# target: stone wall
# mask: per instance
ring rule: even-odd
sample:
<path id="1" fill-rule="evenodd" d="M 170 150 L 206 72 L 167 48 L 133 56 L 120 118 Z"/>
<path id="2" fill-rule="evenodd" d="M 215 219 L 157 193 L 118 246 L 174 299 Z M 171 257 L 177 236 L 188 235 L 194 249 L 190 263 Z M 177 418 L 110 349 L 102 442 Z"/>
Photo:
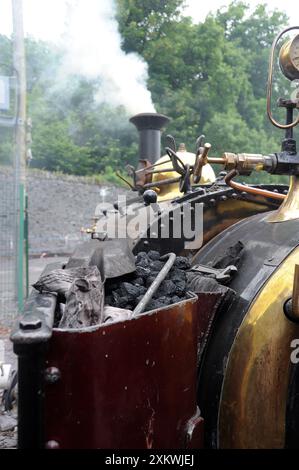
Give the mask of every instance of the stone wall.
<path id="1" fill-rule="evenodd" d="M 29 238 L 30 254 L 53 254 L 70 253 L 83 236 L 80 232 L 81 227 L 89 227 L 97 204 L 102 201 L 109 202 L 116 200 L 119 194 L 127 194 L 126 189 L 108 185 L 98 185 L 89 178 L 70 176 L 65 175 L 61 176 L 47 172 L 34 170 L 29 170 L 27 177 L 27 189 L 29 201 Z M 0 180 L 8 175 L 9 170 L 0 169 Z M 0 184 L 0 198 L 2 197 Z"/>

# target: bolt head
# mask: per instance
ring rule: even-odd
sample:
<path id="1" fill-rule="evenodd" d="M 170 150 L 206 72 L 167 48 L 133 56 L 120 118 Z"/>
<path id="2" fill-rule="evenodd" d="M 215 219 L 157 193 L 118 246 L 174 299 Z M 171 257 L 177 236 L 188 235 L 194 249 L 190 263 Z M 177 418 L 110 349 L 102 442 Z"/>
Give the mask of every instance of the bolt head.
<path id="1" fill-rule="evenodd" d="M 47 449 L 53 450 L 55 449 L 59 449 L 60 447 L 59 443 L 58 442 L 54 440 L 49 440 L 51 441 L 46 442 L 45 447 Z"/>
<path id="2" fill-rule="evenodd" d="M 38 318 L 33 316 L 27 315 L 21 319 L 19 323 L 20 329 L 26 331 L 31 330 L 35 330 L 40 329 L 42 325 L 42 321 Z"/>
<path id="3" fill-rule="evenodd" d="M 52 384 L 56 383 L 60 380 L 61 376 L 61 373 L 59 369 L 55 367 L 50 367 L 45 370 L 45 380 L 48 384 Z"/>

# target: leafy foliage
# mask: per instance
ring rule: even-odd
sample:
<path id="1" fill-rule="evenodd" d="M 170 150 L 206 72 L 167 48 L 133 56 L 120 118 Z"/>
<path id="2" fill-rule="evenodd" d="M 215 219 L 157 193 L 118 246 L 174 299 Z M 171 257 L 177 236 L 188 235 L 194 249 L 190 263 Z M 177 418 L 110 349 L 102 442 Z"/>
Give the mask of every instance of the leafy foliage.
<path id="1" fill-rule="evenodd" d="M 125 52 L 135 52 L 141 55 L 149 66 L 149 86 L 157 111 L 169 115 L 172 119 L 167 131 L 187 144 L 189 150 L 194 151 L 196 137 L 202 132 L 213 145 L 213 155 L 218 155 L 225 151 L 271 153 L 279 149 L 281 134 L 269 125 L 266 115 L 266 86 L 269 50 L 275 34 L 288 23 L 286 16 L 278 11 L 270 12 L 261 4 L 250 14 L 248 5 L 242 2 L 234 2 L 207 17 L 204 22 L 194 24 L 190 18 L 182 16 L 183 0 L 117 0 L 118 9 L 117 18 Z M 135 164 L 137 160 L 137 138 L 135 129 L 128 122 L 129 117 L 123 107 L 114 108 L 106 104 L 97 104 L 94 99 L 95 90 L 101 83 L 74 76 L 66 81 L 57 79 L 59 65 L 63 58 L 63 52 L 51 44 L 28 38 L 27 45 L 28 110 L 33 122 L 33 159 L 32 166 L 53 171 L 86 175 L 106 172 L 112 180 L 115 169 L 123 169 L 127 163 Z M 9 63 L 11 55 L 11 41 L 0 35 L 0 49 L 4 62 Z M 4 139 L 0 144 L 0 163 L 5 163 L 8 142 Z M 291 91 L 285 81 L 280 78 L 276 84 L 280 94 Z"/>

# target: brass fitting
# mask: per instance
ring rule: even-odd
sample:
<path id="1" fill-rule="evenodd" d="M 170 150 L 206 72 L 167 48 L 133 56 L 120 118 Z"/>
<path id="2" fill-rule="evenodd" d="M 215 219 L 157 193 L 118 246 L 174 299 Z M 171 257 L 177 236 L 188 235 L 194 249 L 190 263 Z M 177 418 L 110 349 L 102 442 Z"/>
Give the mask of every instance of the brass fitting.
<path id="1" fill-rule="evenodd" d="M 243 154 L 224 153 L 222 157 L 225 161 L 224 165 L 226 170 L 230 171 L 234 169 L 236 170 L 241 174 L 250 174 L 253 170 L 258 171 L 264 170 L 269 172 L 274 166 L 274 159 L 270 156 L 265 156 L 261 154 L 249 154 L 241 153 Z"/>
<path id="2" fill-rule="evenodd" d="M 99 219 L 99 217 L 95 216 L 91 219 L 93 220 L 93 224 L 92 226 L 87 228 L 83 227 L 81 227 L 80 232 L 82 233 L 91 234 L 95 234 L 97 230 L 97 223 Z"/>

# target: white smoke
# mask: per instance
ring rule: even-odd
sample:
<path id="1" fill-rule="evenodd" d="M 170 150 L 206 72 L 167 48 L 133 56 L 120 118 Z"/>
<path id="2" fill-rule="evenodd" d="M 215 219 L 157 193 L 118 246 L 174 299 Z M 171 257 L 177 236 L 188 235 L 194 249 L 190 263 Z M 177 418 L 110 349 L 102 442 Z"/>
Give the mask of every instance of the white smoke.
<path id="1" fill-rule="evenodd" d="M 100 84 L 94 99 L 99 103 L 108 103 L 113 106 L 123 105 L 130 114 L 142 112 L 154 112 L 155 110 L 152 102 L 151 95 L 146 86 L 148 77 L 148 67 L 144 60 L 138 55 L 134 53 L 126 54 L 121 48 L 121 36 L 118 29 L 118 24 L 115 17 L 116 11 L 114 0 L 77 0 L 69 3 L 69 14 L 67 20 L 67 30 L 64 36 L 64 46 L 66 53 L 61 73 L 65 80 L 66 76 L 79 75 L 89 79 L 99 79 Z"/>

